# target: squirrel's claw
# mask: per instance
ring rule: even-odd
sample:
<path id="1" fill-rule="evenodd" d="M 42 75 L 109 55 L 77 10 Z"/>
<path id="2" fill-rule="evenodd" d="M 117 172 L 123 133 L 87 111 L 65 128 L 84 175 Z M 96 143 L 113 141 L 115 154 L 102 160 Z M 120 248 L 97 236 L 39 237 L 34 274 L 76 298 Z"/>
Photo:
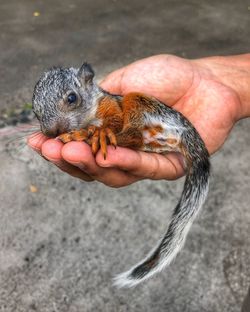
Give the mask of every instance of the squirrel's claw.
<path id="1" fill-rule="evenodd" d="M 88 135 L 89 138 L 92 137 L 97 129 L 97 127 L 93 125 L 90 125 L 90 127 L 89 125 L 87 129 Z"/>
<path id="2" fill-rule="evenodd" d="M 106 133 L 106 129 L 101 129 L 100 132 L 100 145 L 102 154 L 104 158 L 105 159 L 106 159 L 107 153 L 107 142 L 106 138 L 107 134 Z"/>
<path id="3" fill-rule="evenodd" d="M 117 140 L 115 135 L 111 129 L 110 128 L 106 128 L 106 133 L 109 140 L 110 144 L 116 148 L 117 146 Z"/>
<path id="4" fill-rule="evenodd" d="M 117 144 L 116 136 L 110 128 L 99 128 L 95 126 L 91 125 L 92 126 L 89 126 L 87 130 L 83 129 L 77 130 L 73 130 L 68 133 L 61 134 L 61 135 L 57 137 L 64 143 L 67 143 L 71 141 L 85 141 L 89 144 L 91 145 L 92 152 L 95 156 L 100 148 L 104 159 L 106 159 L 107 153 L 107 147 L 108 143 L 116 148 Z"/>
<path id="5" fill-rule="evenodd" d="M 117 142 L 116 137 L 112 130 L 109 128 L 99 128 L 94 126 L 90 126 L 87 131 L 90 138 L 90 143 L 92 150 L 92 152 L 95 156 L 99 149 L 100 149 L 104 159 L 106 159 L 107 153 L 107 148 L 108 142 L 115 147 L 117 146 Z"/>
<path id="6" fill-rule="evenodd" d="M 98 151 L 100 146 L 99 141 L 99 131 L 100 133 L 99 129 L 96 129 L 93 134 L 91 140 L 91 144 L 92 152 L 95 156 Z"/>

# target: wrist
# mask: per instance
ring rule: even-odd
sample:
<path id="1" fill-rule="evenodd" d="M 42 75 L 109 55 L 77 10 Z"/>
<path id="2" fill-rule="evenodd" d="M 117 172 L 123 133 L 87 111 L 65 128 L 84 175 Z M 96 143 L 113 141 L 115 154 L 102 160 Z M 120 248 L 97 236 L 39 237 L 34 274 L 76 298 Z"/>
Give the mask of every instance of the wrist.
<path id="1" fill-rule="evenodd" d="M 240 119 L 250 117 L 250 53 L 248 54 L 239 55 L 233 56 L 220 56 L 204 58 L 193 61 L 197 64 L 204 70 L 206 70 L 208 75 L 213 79 L 224 85 L 233 91 L 238 98 L 236 110 L 237 114 L 236 119 Z"/>

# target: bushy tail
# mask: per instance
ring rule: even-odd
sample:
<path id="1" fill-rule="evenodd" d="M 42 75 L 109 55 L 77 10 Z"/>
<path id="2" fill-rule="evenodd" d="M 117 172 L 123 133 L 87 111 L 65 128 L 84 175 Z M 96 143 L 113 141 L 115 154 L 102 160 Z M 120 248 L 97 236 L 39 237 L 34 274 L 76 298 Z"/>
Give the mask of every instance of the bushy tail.
<path id="1" fill-rule="evenodd" d="M 210 167 L 208 153 L 206 156 L 193 161 L 192 166 L 189 170 L 186 178 L 182 194 L 180 200 L 175 209 L 168 229 L 166 233 L 157 248 L 150 252 L 148 256 L 130 270 L 115 277 L 114 284 L 118 287 L 133 287 L 160 271 L 166 266 L 169 265 L 183 246 L 190 227 L 203 204 L 206 198 L 208 192 Z"/>

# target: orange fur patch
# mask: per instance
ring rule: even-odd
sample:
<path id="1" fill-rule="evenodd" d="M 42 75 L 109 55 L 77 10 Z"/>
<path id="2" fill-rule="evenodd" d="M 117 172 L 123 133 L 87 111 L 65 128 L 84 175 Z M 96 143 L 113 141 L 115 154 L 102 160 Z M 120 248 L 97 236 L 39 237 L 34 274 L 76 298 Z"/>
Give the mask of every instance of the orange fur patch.
<path id="1" fill-rule="evenodd" d="M 102 120 L 103 122 L 103 127 L 112 129 L 114 133 L 116 133 L 120 132 L 123 126 L 123 114 L 118 101 L 115 97 L 109 96 L 107 96 L 100 100 L 96 114 L 97 118 Z"/>
<path id="2" fill-rule="evenodd" d="M 129 110 L 133 110 L 135 109 L 141 111 L 153 112 L 155 108 L 154 101 L 154 99 L 147 96 L 141 93 L 137 92 L 131 92 L 124 96 L 122 103 L 124 109 Z"/>

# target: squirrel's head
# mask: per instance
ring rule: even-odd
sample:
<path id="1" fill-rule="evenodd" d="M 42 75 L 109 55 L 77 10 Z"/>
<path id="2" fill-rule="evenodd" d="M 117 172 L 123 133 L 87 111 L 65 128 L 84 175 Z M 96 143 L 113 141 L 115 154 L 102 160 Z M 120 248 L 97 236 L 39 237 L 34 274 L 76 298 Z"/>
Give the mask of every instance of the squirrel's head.
<path id="1" fill-rule="evenodd" d="M 32 107 L 34 112 L 40 123 L 42 132 L 47 136 L 51 137 L 55 137 L 62 133 L 78 128 L 85 127 L 90 120 L 94 118 L 95 113 L 97 106 L 97 100 L 101 95 L 101 89 L 93 82 L 94 72 L 92 68 L 89 64 L 85 63 L 79 69 L 71 68 L 53 68 L 43 74 L 35 86 L 32 101 Z"/>

